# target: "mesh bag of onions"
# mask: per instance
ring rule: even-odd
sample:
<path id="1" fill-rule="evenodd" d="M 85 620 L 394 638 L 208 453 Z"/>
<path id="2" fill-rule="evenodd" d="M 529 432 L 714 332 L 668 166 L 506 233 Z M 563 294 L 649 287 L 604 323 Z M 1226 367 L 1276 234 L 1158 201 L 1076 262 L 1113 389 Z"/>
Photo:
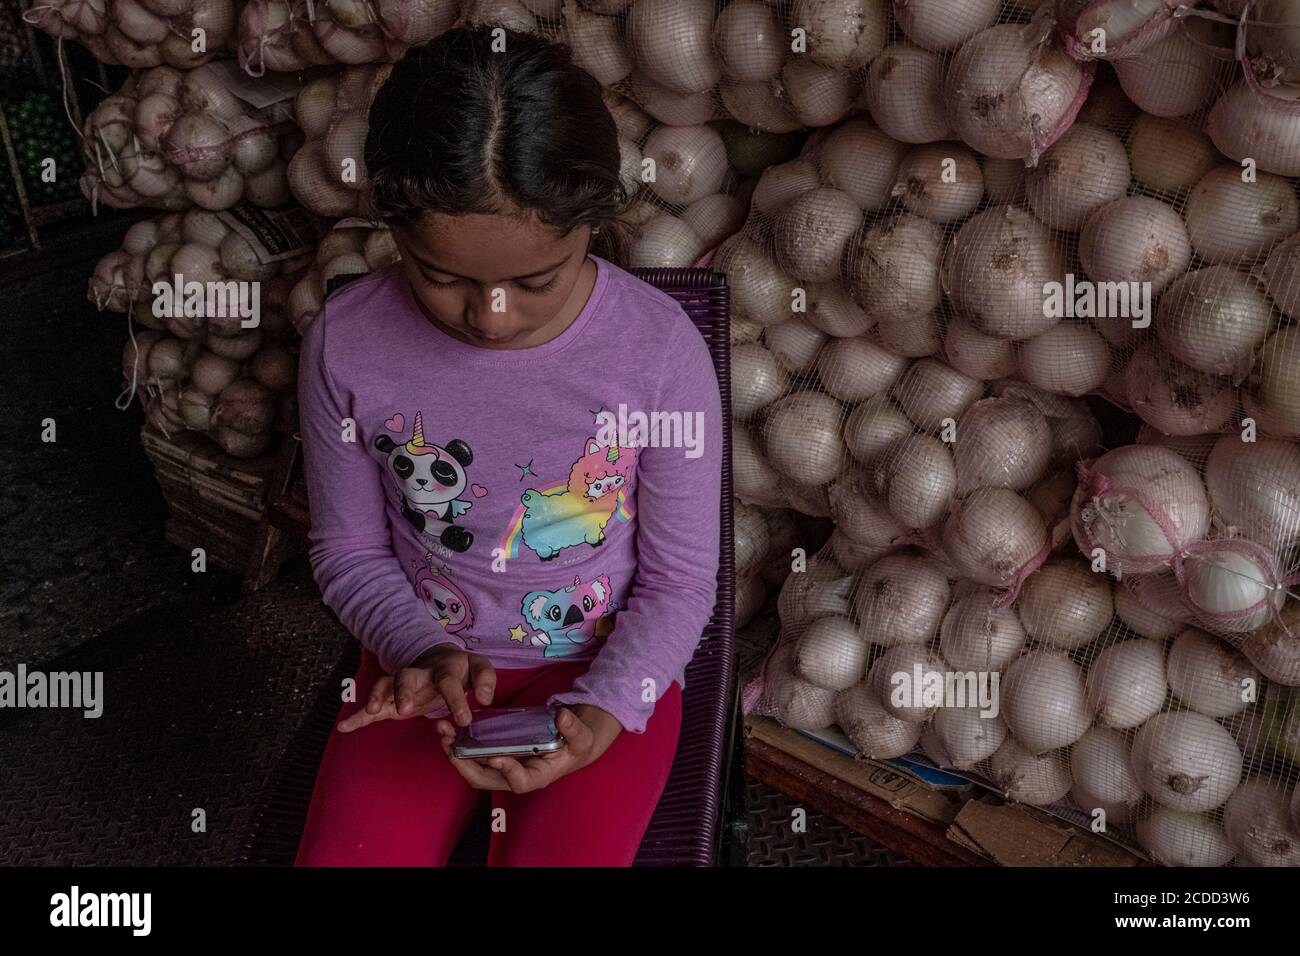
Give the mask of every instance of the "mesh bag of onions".
<path id="1" fill-rule="evenodd" d="M 129 334 L 122 356 L 123 392 L 118 406 L 124 408 L 136 395 L 142 399 L 148 424 L 168 438 L 184 430 L 207 433 L 228 455 L 247 459 L 269 452 L 277 435 L 295 433 L 298 427 L 296 397 L 297 348 L 289 311 L 290 290 L 311 259 L 313 249 L 269 255 L 265 246 L 232 226 L 232 218 L 197 209 L 138 222 L 127 231 L 122 248 L 101 259 L 89 283 L 88 296 L 101 310 L 130 313 Z M 258 285 L 258 325 L 245 329 L 238 313 L 188 315 L 166 308 L 162 317 L 155 314 L 154 282 L 172 283 L 178 273 L 184 282 L 219 283 L 239 281 Z M 287 243 L 301 245 L 286 229 Z"/>
<path id="2" fill-rule="evenodd" d="M 55 37 L 76 40 L 87 48 L 99 61 L 140 69 L 166 65 L 180 69 L 192 69 L 223 53 L 235 38 L 237 11 L 235 0 L 34 0 L 23 13 L 25 20 Z"/>
<path id="3" fill-rule="evenodd" d="M 230 59 L 183 71 L 161 65 L 132 75 L 115 94 L 107 97 L 85 118 L 81 134 L 86 167 L 80 186 L 88 199 L 118 208 L 145 206 L 174 210 L 195 206 L 209 210 L 226 210 L 242 200 L 267 209 L 289 202 L 288 161 L 303 140 L 292 120 L 294 81 L 279 88 L 267 83 L 254 103 L 242 98 L 238 67 Z"/>
<path id="4" fill-rule="evenodd" d="M 878 41 L 863 62 L 819 63 L 816 52 L 872 31 L 819 32 L 814 14 L 835 4 L 729 4 L 723 11 L 771 22 L 781 72 L 753 82 L 784 109 L 798 109 L 789 85 L 799 70 L 841 70 L 854 77 L 824 123 L 796 115 L 805 132 L 799 154 L 760 173 L 744 227 L 720 246 L 712 266 L 727 275 L 732 294 L 735 491 L 741 501 L 831 518 L 832 538 L 784 581 L 779 600 L 781 633 L 745 699 L 749 708 L 807 732 L 836 727 L 864 757 L 920 759 L 974 777 L 1014 800 L 1042 806 L 1168 865 L 1300 865 L 1300 225 L 1300 3 L 1181 3 L 1170 0 L 896 0 L 856 5 L 879 13 Z M 735 80 L 714 32 L 722 89 Z M 804 26 L 809 52 L 790 52 L 787 37 Z"/>

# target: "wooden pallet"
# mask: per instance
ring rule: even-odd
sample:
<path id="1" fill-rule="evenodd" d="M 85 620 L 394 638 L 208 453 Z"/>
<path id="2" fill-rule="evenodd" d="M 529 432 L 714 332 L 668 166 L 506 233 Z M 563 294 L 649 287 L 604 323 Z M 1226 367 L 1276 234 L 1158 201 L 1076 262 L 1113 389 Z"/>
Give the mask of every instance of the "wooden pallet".
<path id="1" fill-rule="evenodd" d="M 854 759 L 764 717 L 750 716 L 745 719 L 746 773 L 828 815 L 881 844 L 926 866 L 1137 866 L 1144 861 L 1114 843 L 1028 806 L 1008 803 L 975 786 L 958 790 L 938 790 L 929 787 L 885 762 Z"/>
<path id="2" fill-rule="evenodd" d="M 280 554 L 290 546 L 290 539 L 280 537 L 268 544 L 262 541 L 267 523 L 267 501 L 280 464 L 275 453 L 246 461 L 228 456 L 206 435 L 183 430 L 169 437 L 146 425 L 140 437 L 168 505 L 169 515 L 165 530 L 167 540 L 189 550 L 202 547 L 211 563 L 242 577 L 260 568 L 265 561 L 260 549 L 268 545 Z M 290 439 L 281 445 L 297 444 Z"/>

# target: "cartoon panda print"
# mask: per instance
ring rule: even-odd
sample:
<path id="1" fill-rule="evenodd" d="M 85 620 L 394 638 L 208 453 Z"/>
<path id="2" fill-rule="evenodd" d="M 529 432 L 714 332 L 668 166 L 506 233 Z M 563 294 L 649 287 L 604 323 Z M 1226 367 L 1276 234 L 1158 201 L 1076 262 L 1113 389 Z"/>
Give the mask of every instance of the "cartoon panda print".
<path id="1" fill-rule="evenodd" d="M 466 552 L 473 542 L 473 533 L 453 522 L 470 509 L 473 503 L 460 497 L 467 487 L 466 469 L 473 461 L 472 451 L 465 441 L 455 438 L 442 447 L 425 441 L 421 412 L 416 412 L 412 438 L 403 444 L 382 433 L 373 441 L 376 449 L 387 456 L 386 467 L 397 483 L 402 514 L 415 529 L 432 537 L 454 552 Z"/>

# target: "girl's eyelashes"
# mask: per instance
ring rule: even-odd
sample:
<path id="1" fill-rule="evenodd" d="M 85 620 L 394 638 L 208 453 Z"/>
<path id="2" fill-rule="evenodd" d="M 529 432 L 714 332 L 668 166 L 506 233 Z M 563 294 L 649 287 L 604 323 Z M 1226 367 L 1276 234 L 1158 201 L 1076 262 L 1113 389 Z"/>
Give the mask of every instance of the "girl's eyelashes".
<path id="1" fill-rule="evenodd" d="M 519 284 L 520 289 L 531 294 L 543 294 L 552 290 L 557 283 L 559 277 L 558 273 L 542 286 L 531 286 Z M 449 288 L 460 284 L 462 280 L 458 279 L 445 282 L 434 279 L 428 276 L 424 276 L 425 283 L 430 286 L 438 288 Z"/>

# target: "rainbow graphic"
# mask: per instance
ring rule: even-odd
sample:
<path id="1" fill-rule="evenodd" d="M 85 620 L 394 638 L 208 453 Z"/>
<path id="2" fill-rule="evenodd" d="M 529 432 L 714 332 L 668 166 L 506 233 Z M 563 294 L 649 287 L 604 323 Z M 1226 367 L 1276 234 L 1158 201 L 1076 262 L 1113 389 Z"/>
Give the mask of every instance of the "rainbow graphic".
<path id="1" fill-rule="evenodd" d="M 522 535 L 522 521 L 527 508 L 521 501 L 498 545 L 506 559 L 518 557 Z M 617 494 L 612 519 L 622 522 L 630 521 L 633 515 L 627 504 L 624 491 L 620 489 Z M 561 482 L 535 489 L 545 495 L 562 492 L 567 489 L 567 482 Z"/>

